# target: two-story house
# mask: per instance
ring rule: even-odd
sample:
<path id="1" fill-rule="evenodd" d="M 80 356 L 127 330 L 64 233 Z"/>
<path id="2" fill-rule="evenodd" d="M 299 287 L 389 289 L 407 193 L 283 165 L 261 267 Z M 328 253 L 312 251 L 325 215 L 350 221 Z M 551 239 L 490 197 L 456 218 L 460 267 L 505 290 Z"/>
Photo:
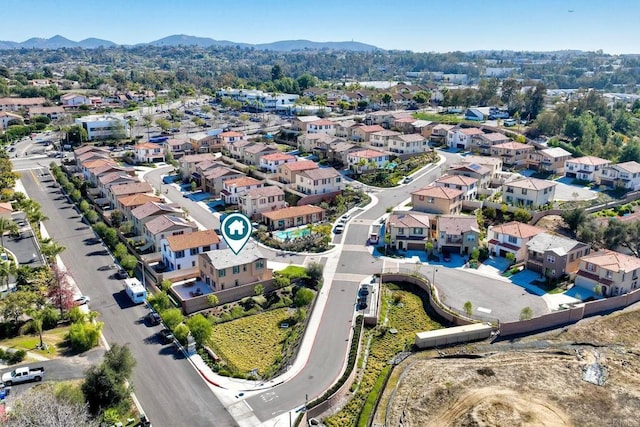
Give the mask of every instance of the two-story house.
<path id="1" fill-rule="evenodd" d="M 193 175 L 196 171 L 196 165 L 202 162 L 207 161 L 214 161 L 215 159 L 214 155 L 209 153 L 202 153 L 198 154 L 185 155 L 178 160 L 179 165 L 179 169 L 183 178 L 187 179 L 194 176 Z"/>
<path id="2" fill-rule="evenodd" d="M 301 206 L 294 206 L 268 212 L 263 212 L 261 221 L 271 230 L 282 230 L 294 227 L 317 223 L 324 220 L 325 210 L 320 207 L 312 205 L 303 205 Z"/>
<path id="3" fill-rule="evenodd" d="M 584 157 L 566 159 L 564 167 L 564 173 L 566 177 L 573 178 L 583 181 L 591 182 L 599 184 L 600 177 L 600 171 L 605 167 L 611 163 L 611 161 L 593 156 L 582 156 Z"/>
<path id="4" fill-rule="evenodd" d="M 447 172 L 448 176 L 460 176 L 477 179 L 477 189 L 487 189 L 491 182 L 491 172 L 489 168 L 475 163 L 462 163 L 451 166 Z"/>
<path id="5" fill-rule="evenodd" d="M 446 139 L 447 141 L 447 145 L 451 148 L 456 148 L 464 150 L 469 150 L 472 144 L 471 142 L 473 137 L 478 135 L 483 134 L 482 130 L 474 127 L 468 128 L 461 128 L 453 128 L 448 131 Z"/>
<path id="6" fill-rule="evenodd" d="M 348 142 L 344 141 L 336 141 L 331 144 L 328 148 L 327 155 L 327 159 L 331 162 L 338 163 L 342 165 L 347 165 L 348 163 L 347 157 L 349 153 L 356 151 L 362 150 L 362 148 L 355 143 Z"/>
<path id="7" fill-rule="evenodd" d="M 297 174 L 307 170 L 316 169 L 319 167 L 317 163 L 313 161 L 309 160 L 300 160 L 290 163 L 285 163 L 278 166 L 276 178 L 279 182 L 285 183 L 287 184 L 296 182 L 296 176 Z"/>
<path id="8" fill-rule="evenodd" d="M 471 200 L 476 199 L 478 187 L 478 179 L 461 175 L 444 175 L 434 182 L 435 186 L 461 190 L 463 192 L 462 196 L 464 200 Z"/>
<path id="9" fill-rule="evenodd" d="M 566 161 L 571 158 L 571 153 L 559 147 L 554 147 L 541 150 L 536 150 L 529 153 L 529 167 L 539 171 L 550 172 L 556 174 L 564 173 L 564 166 Z"/>
<path id="10" fill-rule="evenodd" d="M 160 201 L 149 201 L 132 209 L 130 215 L 130 220 L 133 224 L 133 230 L 136 235 L 142 235 L 144 232 L 145 224 L 156 217 L 163 215 L 184 217 L 185 214 L 180 205 L 173 203 L 163 203 Z"/>
<path id="11" fill-rule="evenodd" d="M 226 205 L 237 205 L 239 202 L 239 197 L 247 191 L 252 189 L 264 187 L 264 183 L 254 178 L 248 177 L 239 177 L 241 178 L 230 179 L 223 182 L 223 188 L 220 194 Z"/>
<path id="12" fill-rule="evenodd" d="M 254 286 L 259 283 L 267 281 L 272 279 L 272 270 L 267 268 L 267 258 L 263 255 L 255 244 L 248 244 L 243 248 L 242 256 L 238 256 L 229 249 L 222 249 L 210 251 L 199 254 L 199 259 L 198 264 L 202 280 L 216 292 L 240 286 Z"/>
<path id="13" fill-rule="evenodd" d="M 214 145 L 219 145 L 223 147 L 228 147 L 229 144 L 235 143 L 239 141 L 244 141 L 246 137 L 245 133 L 234 131 L 228 131 L 220 133 L 215 137 L 219 140 Z"/>
<path id="14" fill-rule="evenodd" d="M 228 152 L 230 157 L 234 159 L 242 161 L 244 158 L 244 151 L 255 144 L 254 142 L 247 140 L 242 139 L 237 141 L 226 143 L 226 149 Z"/>
<path id="15" fill-rule="evenodd" d="M 530 153 L 534 151 L 534 146 L 516 142 L 508 142 L 495 145 L 491 148 L 491 156 L 500 158 L 505 166 L 518 166 L 525 165 L 528 161 Z"/>
<path id="16" fill-rule="evenodd" d="M 122 196 L 117 199 L 117 204 L 116 209 L 120 211 L 123 215 L 125 221 L 133 221 L 132 212 L 133 210 L 148 203 L 163 203 L 165 199 L 150 194 L 142 193 Z"/>
<path id="17" fill-rule="evenodd" d="M 412 210 L 423 212 L 438 214 L 459 214 L 462 207 L 463 195 L 463 191 L 453 188 L 441 187 L 433 185 L 423 188 L 411 193 Z"/>
<path id="18" fill-rule="evenodd" d="M 320 120 L 320 118 L 314 115 L 308 116 L 296 116 L 291 122 L 291 130 L 300 132 L 301 133 L 307 133 L 309 123 L 314 122 Z"/>
<path id="19" fill-rule="evenodd" d="M 308 133 L 306 134 L 302 134 L 297 137 L 297 146 L 298 150 L 302 153 L 310 153 L 318 146 L 323 142 L 331 143 L 335 138 L 325 133 Z"/>
<path id="20" fill-rule="evenodd" d="M 276 152 L 269 154 L 265 155 L 260 158 L 259 169 L 265 172 L 270 173 L 277 173 L 278 167 L 286 163 L 292 163 L 298 161 L 295 155 L 288 154 L 281 152 Z"/>
<path id="21" fill-rule="evenodd" d="M 349 120 L 343 120 L 336 122 L 335 127 L 335 136 L 338 137 L 348 139 L 352 139 L 353 130 L 357 123 L 355 120 L 347 119 Z"/>
<path id="22" fill-rule="evenodd" d="M 373 133 L 379 132 L 384 130 L 383 126 L 377 125 L 362 125 L 358 126 L 354 126 L 352 130 L 352 138 L 354 141 L 365 142 L 365 143 L 370 141 L 370 138 Z"/>
<path id="23" fill-rule="evenodd" d="M 475 215 L 442 215 L 437 218 L 437 228 L 436 232 L 437 238 L 435 247 L 440 251 L 447 251 L 450 253 L 454 253 L 463 255 L 470 254 L 473 249 L 478 247 L 479 243 L 480 229 Z"/>
<path id="24" fill-rule="evenodd" d="M 393 153 L 404 154 L 413 154 L 422 153 L 429 150 L 427 139 L 421 135 L 416 133 L 411 133 L 397 136 L 389 139 L 388 144 L 388 150 Z"/>
<path id="25" fill-rule="evenodd" d="M 105 174 L 101 175 L 98 179 L 98 183 L 97 187 L 100 193 L 101 197 L 106 197 L 108 190 L 111 186 L 118 185 L 126 184 L 137 183 L 141 182 L 137 176 L 133 176 L 119 172 L 112 172 Z"/>
<path id="26" fill-rule="evenodd" d="M 281 209 L 286 207 L 285 194 L 283 190 L 277 186 L 267 186 L 248 190 L 239 197 L 239 205 L 241 212 L 252 219 L 259 220 L 262 213 Z"/>
<path id="27" fill-rule="evenodd" d="M 334 121 L 323 119 L 318 120 L 307 123 L 307 133 L 324 133 L 330 135 L 335 135 L 335 128 L 336 124 Z"/>
<path id="28" fill-rule="evenodd" d="M 206 252 L 222 249 L 226 247 L 214 230 L 202 230 L 186 234 L 173 235 L 165 237 L 160 243 L 161 247 L 162 261 L 168 272 L 169 271 L 193 268 L 198 268 L 199 254 Z"/>
<path id="29" fill-rule="evenodd" d="M 242 159 L 242 163 L 246 165 L 252 165 L 256 166 L 260 165 L 260 159 L 264 156 L 270 154 L 279 153 L 279 151 L 273 146 L 266 145 L 266 144 L 257 143 L 244 149 L 244 155 Z"/>
<path id="30" fill-rule="evenodd" d="M 526 244 L 527 249 L 525 259 L 525 265 L 527 269 L 537 272 L 543 277 L 552 280 L 558 279 L 565 275 L 573 274 L 578 270 L 580 259 L 583 255 L 588 255 L 590 251 L 590 246 L 572 239 L 557 235 L 546 233 L 540 233 L 530 239 Z"/>
<path id="31" fill-rule="evenodd" d="M 131 177 L 136 177 L 135 169 L 132 167 L 125 167 L 109 162 L 109 163 L 99 166 L 91 168 L 86 170 L 87 181 L 94 187 L 98 187 L 99 180 L 102 176 L 113 173 L 118 173 L 122 175 L 127 175 Z"/>
<path id="32" fill-rule="evenodd" d="M 400 136 L 400 132 L 385 129 L 385 130 L 380 131 L 370 134 L 369 145 L 375 149 L 388 150 L 389 148 L 389 143 L 390 139 Z"/>
<path id="33" fill-rule="evenodd" d="M 473 151 L 476 151 L 481 154 L 486 155 L 490 155 L 492 146 L 500 144 L 505 143 L 510 141 L 509 137 L 503 134 L 495 132 L 489 133 L 482 133 L 473 135 L 471 139 L 469 148 Z"/>
<path id="34" fill-rule="evenodd" d="M 223 133 L 213 134 L 202 132 L 197 132 L 199 133 L 189 134 L 189 141 L 192 145 L 194 153 L 218 153 L 222 151 L 226 146 L 224 141 L 218 136 Z"/>
<path id="35" fill-rule="evenodd" d="M 136 162 L 141 163 L 146 163 L 165 162 L 165 155 L 163 147 L 158 144 L 147 142 L 134 145 L 134 158 Z"/>
<path id="36" fill-rule="evenodd" d="M 92 105 L 91 100 L 87 96 L 79 94 L 73 93 L 68 93 L 60 96 L 60 101 L 63 107 L 75 107 L 83 105 Z"/>
<path id="37" fill-rule="evenodd" d="M 524 261 L 527 251 L 526 245 L 533 237 L 546 231 L 545 229 L 537 227 L 524 223 L 515 221 L 511 222 L 489 227 L 487 232 L 488 246 L 489 252 L 494 256 L 506 257 L 508 252 L 514 255 L 514 261 L 519 262 Z"/>
<path id="38" fill-rule="evenodd" d="M 145 245 L 141 248 L 142 252 L 146 249 L 153 249 L 154 253 L 160 251 L 162 239 L 172 235 L 189 234 L 199 230 L 196 223 L 188 220 L 180 216 L 166 215 L 158 215 L 144 224 L 144 231 Z"/>
<path id="39" fill-rule="evenodd" d="M 507 183 L 502 186 L 502 199 L 504 203 L 514 206 L 521 206 L 528 209 L 535 209 L 553 202 L 555 198 L 555 189 L 558 183 L 550 181 L 526 177 L 521 179 L 515 180 Z"/>
<path id="40" fill-rule="evenodd" d="M 453 130 L 456 126 L 455 125 L 441 124 L 437 124 L 431 128 L 430 140 L 438 144 L 446 144 L 449 131 Z"/>
<path id="41" fill-rule="evenodd" d="M 112 208 L 118 208 L 118 199 L 124 196 L 128 196 L 136 194 L 140 194 L 153 193 L 153 187 L 149 183 L 145 182 L 135 182 L 135 183 L 115 185 L 110 187 L 107 193 L 107 198 Z"/>
<path id="42" fill-rule="evenodd" d="M 464 157 L 464 162 L 470 164 L 477 164 L 485 167 L 490 170 L 490 181 L 493 182 L 497 179 L 499 174 L 502 172 L 503 164 L 502 159 L 497 157 L 468 155 Z"/>
<path id="43" fill-rule="evenodd" d="M 342 190 L 344 186 L 342 175 L 336 170 L 333 168 L 330 167 L 326 168 L 316 168 L 303 171 L 296 174 L 296 190 L 305 194 L 323 194 L 327 193 L 338 192 Z"/>
<path id="44" fill-rule="evenodd" d="M 600 184 L 606 186 L 616 188 L 621 188 L 634 191 L 640 189 L 640 163 L 632 161 L 622 163 L 605 165 L 600 171 Z"/>
<path id="45" fill-rule="evenodd" d="M 581 258 L 577 274 L 575 280 L 575 286 L 587 290 L 587 295 L 594 293 L 607 297 L 621 295 L 629 292 L 638 289 L 638 279 L 640 275 L 640 259 L 635 257 L 608 250 L 593 252 L 588 255 Z"/>
<path id="46" fill-rule="evenodd" d="M 220 195 L 224 189 L 224 182 L 245 177 L 245 174 L 229 167 L 217 165 L 216 167 L 207 168 L 205 171 L 202 171 L 202 187 L 203 191 L 210 193 L 213 195 Z"/>
<path id="47" fill-rule="evenodd" d="M 347 154 L 347 160 L 349 168 L 358 173 L 361 173 L 365 171 L 378 169 L 384 167 L 389 161 L 389 154 L 375 150 L 366 149 L 364 150 L 354 151 Z"/>
<path id="48" fill-rule="evenodd" d="M 183 138 L 173 138 L 165 141 L 165 152 L 171 153 L 174 158 L 177 159 L 186 155 L 192 154 L 194 152 L 192 144 L 189 139 Z"/>
<path id="49" fill-rule="evenodd" d="M 425 243 L 430 240 L 431 236 L 432 221 L 428 215 L 424 213 L 414 212 L 403 212 L 401 213 L 395 213 L 389 216 L 385 224 L 385 234 L 389 232 L 389 243 L 392 249 L 407 250 L 425 250 Z"/>

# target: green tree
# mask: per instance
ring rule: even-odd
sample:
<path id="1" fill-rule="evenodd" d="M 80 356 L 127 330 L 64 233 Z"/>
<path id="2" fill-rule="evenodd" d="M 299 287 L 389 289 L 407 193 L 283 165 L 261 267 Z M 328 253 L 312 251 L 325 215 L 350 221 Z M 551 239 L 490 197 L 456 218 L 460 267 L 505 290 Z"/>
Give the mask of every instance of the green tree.
<path id="1" fill-rule="evenodd" d="M 72 349 L 79 352 L 84 352 L 98 345 L 100 334 L 103 324 L 102 322 L 92 323 L 83 323 L 79 322 L 71 324 L 67 337 Z"/>
<path id="2" fill-rule="evenodd" d="M 121 403 L 126 400 L 129 395 L 130 391 L 122 380 L 120 376 L 103 363 L 97 366 L 90 367 L 85 376 L 85 380 L 81 387 L 90 412 L 95 415 L 99 414 L 103 410 L 110 407 L 116 407 Z"/>
<path id="3" fill-rule="evenodd" d="M 39 346 L 40 349 L 44 348 L 43 335 L 43 321 L 44 315 L 43 311 L 33 310 L 29 310 L 29 315 L 31 318 L 31 326 L 34 332 L 38 334 L 40 343 Z"/>
<path id="4" fill-rule="evenodd" d="M 122 382 L 126 381 L 131 375 L 136 364 L 136 361 L 131 352 L 128 345 L 112 344 L 110 349 L 104 355 L 104 363 L 106 367 L 114 372 Z"/>
<path id="5" fill-rule="evenodd" d="M 511 252 L 507 252 L 505 256 L 505 257 L 509 262 L 509 266 L 513 265 L 513 262 L 514 264 L 516 258 L 515 254 Z"/>
<path id="6" fill-rule="evenodd" d="M 207 301 L 210 306 L 217 306 L 219 303 L 219 299 L 217 295 L 213 294 L 209 294 L 207 297 Z"/>
<path id="7" fill-rule="evenodd" d="M 467 316 L 471 316 L 473 312 L 473 307 L 471 302 L 470 301 L 466 301 L 463 306 L 463 308 Z"/>
<path id="8" fill-rule="evenodd" d="M 580 224 L 584 223 L 586 221 L 587 215 L 585 211 L 581 208 L 576 208 L 571 210 L 563 212 L 561 215 L 562 219 L 564 220 L 571 232 L 575 234 Z"/>
<path id="9" fill-rule="evenodd" d="M 211 337 L 212 332 L 213 328 L 212 325 L 207 318 L 205 318 L 202 314 L 198 314 L 189 318 L 186 323 L 190 330 L 191 334 L 198 345 L 203 346 L 207 345 Z"/>
<path id="10" fill-rule="evenodd" d="M 110 215 L 110 219 L 112 227 L 117 228 L 120 226 L 124 219 L 124 215 L 121 211 L 116 209 L 112 211 Z"/>
<path id="11" fill-rule="evenodd" d="M 167 309 L 171 308 L 171 302 L 166 292 L 162 291 L 163 292 L 158 292 L 148 298 L 148 301 L 157 312 L 162 312 Z"/>
<path id="12" fill-rule="evenodd" d="M 67 248 L 61 245 L 56 242 L 51 238 L 47 238 L 42 240 L 41 245 L 41 252 L 49 264 L 56 264 L 56 257 Z"/>
<path id="13" fill-rule="evenodd" d="M 285 77 L 281 67 L 281 66 L 277 64 L 272 66 L 271 71 L 271 80 L 274 81 L 279 80 Z"/>
<path id="14" fill-rule="evenodd" d="M 526 223 L 531 220 L 531 214 L 525 209 L 520 208 L 522 209 L 517 209 L 515 213 L 514 214 L 514 219 L 517 221 L 521 222 Z"/>
<path id="15" fill-rule="evenodd" d="M 138 263 L 138 261 L 136 257 L 132 255 L 128 254 L 123 257 L 120 261 L 120 266 L 121 264 L 122 268 L 128 271 L 132 271 L 136 266 Z"/>
<path id="16" fill-rule="evenodd" d="M 40 297 L 37 293 L 29 291 L 18 291 L 10 293 L 1 300 L 0 301 L 0 312 L 3 318 L 15 324 L 22 315 L 29 311 L 40 298 Z"/>
<path id="17" fill-rule="evenodd" d="M 160 127 L 161 128 L 163 132 L 167 132 L 171 127 L 171 123 L 167 119 L 163 118 L 160 118 L 155 120 L 156 125 Z"/>
<path id="18" fill-rule="evenodd" d="M 520 320 L 527 320 L 531 319 L 533 314 L 531 308 L 527 306 L 522 309 L 520 313 Z"/>
<path id="19" fill-rule="evenodd" d="M 305 288 L 298 288 L 294 298 L 294 303 L 296 307 L 303 307 L 309 305 L 313 299 L 315 294 L 312 290 Z"/>
<path id="20" fill-rule="evenodd" d="M 145 114 L 142 118 L 142 123 L 145 128 L 146 126 L 147 132 L 147 137 L 149 140 L 150 136 L 150 128 L 154 121 L 153 115 L 149 114 Z"/>
<path id="21" fill-rule="evenodd" d="M 307 265 L 306 270 L 306 275 L 316 284 L 320 283 L 323 279 L 323 272 L 324 266 L 320 263 L 312 262 Z"/>
<path id="22" fill-rule="evenodd" d="M 177 340 L 183 345 L 187 345 L 187 338 L 190 332 L 189 328 L 186 324 L 182 323 L 179 323 L 173 330 L 174 335 Z"/>
<path id="23" fill-rule="evenodd" d="M 265 290 L 264 286 L 262 284 L 258 284 L 254 286 L 254 295 L 259 296 L 263 294 Z"/>
<path id="24" fill-rule="evenodd" d="M 0 243 L 1 249 L 4 249 L 4 234 L 7 233 L 13 233 L 13 234 L 17 233 L 19 229 L 16 223 L 12 220 L 3 216 L 0 216 Z"/>
<path id="25" fill-rule="evenodd" d="M 180 324 L 184 321 L 184 316 L 179 308 L 170 308 L 160 312 L 162 318 L 164 322 L 168 328 L 173 330 Z"/>
<path id="26" fill-rule="evenodd" d="M 425 244 L 425 250 L 429 256 L 430 255 L 431 255 L 434 248 L 434 246 L 433 242 L 429 240 Z"/>

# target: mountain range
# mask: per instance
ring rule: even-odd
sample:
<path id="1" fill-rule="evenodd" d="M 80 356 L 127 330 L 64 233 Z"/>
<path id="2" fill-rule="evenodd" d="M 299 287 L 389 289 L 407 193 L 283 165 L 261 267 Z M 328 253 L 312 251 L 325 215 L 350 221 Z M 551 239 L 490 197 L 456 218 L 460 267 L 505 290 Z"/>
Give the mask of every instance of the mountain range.
<path id="1" fill-rule="evenodd" d="M 306 40 L 289 40 L 260 44 L 251 44 L 185 35 L 173 35 L 147 43 L 136 44 L 135 46 L 149 45 L 154 46 L 197 46 L 204 47 L 219 46 L 223 47 L 234 46 L 263 50 L 284 51 L 315 50 L 329 49 L 334 50 L 357 51 L 364 51 L 383 50 L 375 46 L 353 41 L 337 42 L 317 42 Z M 53 49 L 78 47 L 88 49 L 103 47 L 114 47 L 119 45 L 111 41 L 95 38 L 88 38 L 78 42 L 70 40 L 60 35 L 56 35 L 48 39 L 42 38 L 31 38 L 23 42 L 5 41 L 0 41 L 0 49 Z M 122 45 L 126 47 L 131 47 L 131 45 Z"/>

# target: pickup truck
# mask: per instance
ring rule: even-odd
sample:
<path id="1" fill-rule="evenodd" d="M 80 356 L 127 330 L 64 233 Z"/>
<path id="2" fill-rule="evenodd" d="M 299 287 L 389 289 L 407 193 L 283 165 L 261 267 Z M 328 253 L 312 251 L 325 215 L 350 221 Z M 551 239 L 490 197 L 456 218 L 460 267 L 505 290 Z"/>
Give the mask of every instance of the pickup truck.
<path id="1" fill-rule="evenodd" d="M 1 378 L 3 383 L 8 386 L 15 384 L 31 381 L 40 381 L 44 378 L 45 372 L 44 367 L 33 368 L 25 367 L 21 367 L 11 371 L 3 374 Z"/>

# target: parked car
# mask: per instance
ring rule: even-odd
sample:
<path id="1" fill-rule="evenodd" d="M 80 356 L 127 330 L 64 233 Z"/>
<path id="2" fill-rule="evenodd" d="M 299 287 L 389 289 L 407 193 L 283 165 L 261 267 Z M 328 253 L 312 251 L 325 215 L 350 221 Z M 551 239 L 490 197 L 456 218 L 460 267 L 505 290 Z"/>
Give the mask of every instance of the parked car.
<path id="1" fill-rule="evenodd" d="M 161 330 L 158 334 L 159 338 L 160 338 L 161 342 L 165 344 L 173 342 L 174 338 L 172 331 L 166 328 Z"/>
<path id="2" fill-rule="evenodd" d="M 345 227 L 343 223 L 340 223 L 335 226 L 334 231 L 335 234 L 341 234 L 344 230 Z"/>
<path id="3" fill-rule="evenodd" d="M 74 299 L 74 301 L 77 305 L 81 305 L 88 304 L 90 301 L 90 297 L 83 295 L 80 296 Z"/>
<path id="4" fill-rule="evenodd" d="M 114 275 L 116 279 L 121 280 L 125 279 L 129 277 L 129 275 L 127 271 L 123 269 L 121 269 Z"/>
<path id="5" fill-rule="evenodd" d="M 412 182 L 413 180 L 414 179 L 410 176 L 406 176 L 403 180 L 403 183 L 407 184 L 408 183 Z"/>
<path id="6" fill-rule="evenodd" d="M 159 314 L 155 312 L 149 312 L 145 317 L 145 323 L 146 323 L 151 326 L 155 326 L 160 324 L 161 322 L 161 318 Z"/>
<path id="7" fill-rule="evenodd" d="M 40 381 L 44 378 L 45 372 L 44 367 L 33 368 L 25 367 L 21 367 L 11 371 L 3 374 L 1 378 L 4 385 L 9 386 L 20 383 L 32 381 Z"/>

